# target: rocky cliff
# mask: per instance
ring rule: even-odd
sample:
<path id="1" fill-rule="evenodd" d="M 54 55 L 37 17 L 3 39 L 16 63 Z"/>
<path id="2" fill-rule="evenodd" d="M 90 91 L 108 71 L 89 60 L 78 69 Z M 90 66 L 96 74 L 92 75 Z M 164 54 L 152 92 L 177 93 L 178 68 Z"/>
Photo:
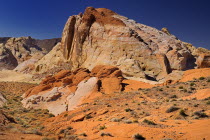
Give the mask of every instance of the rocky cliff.
<path id="1" fill-rule="evenodd" d="M 10 50 L 3 45 L 4 44 L 0 44 L 0 70 L 7 69 L 14 69 L 18 64 L 17 60 L 16 59 Z"/>
<path id="2" fill-rule="evenodd" d="M 0 40 L 1 47 L 0 69 L 13 69 L 17 66 L 18 66 L 15 70 L 19 71 L 23 71 L 31 69 L 33 69 L 34 66 L 33 65 L 47 53 L 59 42 L 60 42 L 60 38 L 50 39 L 39 40 L 31 38 L 32 37 L 21 37 L 17 38 L 9 37 L 1 37 Z"/>
<path id="3" fill-rule="evenodd" d="M 36 39 L 36 45 L 43 49 L 44 49 L 48 52 L 52 50 L 55 45 L 59 42 L 61 42 L 61 38 L 54 38 L 52 39 L 44 39 L 42 40 Z"/>
<path id="4" fill-rule="evenodd" d="M 116 66 L 120 68 L 125 76 L 128 77 L 144 78 L 154 80 L 161 80 L 168 74 L 176 70 L 186 70 L 195 68 L 197 62 L 196 61 L 200 54 L 194 55 L 188 44 L 183 42 L 170 33 L 165 27 L 161 31 L 151 27 L 135 22 L 135 21 L 122 16 L 110 10 L 103 8 L 96 9 L 92 7 L 88 7 L 83 14 L 71 16 L 68 20 L 64 28 L 62 37 L 61 46 L 64 57 L 70 64 L 74 70 L 79 67 L 84 67 L 90 69 L 97 65 L 103 64 Z M 209 62 L 202 63 L 205 58 L 206 62 L 206 57 L 200 59 L 199 65 L 210 67 Z"/>

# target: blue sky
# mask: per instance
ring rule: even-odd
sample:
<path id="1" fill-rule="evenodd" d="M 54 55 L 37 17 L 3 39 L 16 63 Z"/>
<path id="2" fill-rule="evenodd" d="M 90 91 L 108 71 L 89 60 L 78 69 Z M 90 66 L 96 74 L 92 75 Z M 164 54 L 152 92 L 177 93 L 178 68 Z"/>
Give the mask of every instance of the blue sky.
<path id="1" fill-rule="evenodd" d="M 119 14 L 135 20 L 140 23 L 144 24 L 160 29 L 163 27 L 167 27 L 170 31 L 170 32 L 176 36 L 181 40 L 191 43 L 197 47 L 204 47 L 210 49 L 210 4 L 209 0 L 10 0 L 4 1 L 2 0 L 0 6 L 0 37 L 13 36 L 11 37 L 30 36 L 34 38 L 43 39 L 60 37 L 65 23 L 69 16 L 77 14 L 84 11 L 85 7 L 92 6 L 98 8 L 102 8 L 100 7 L 111 9 Z"/>

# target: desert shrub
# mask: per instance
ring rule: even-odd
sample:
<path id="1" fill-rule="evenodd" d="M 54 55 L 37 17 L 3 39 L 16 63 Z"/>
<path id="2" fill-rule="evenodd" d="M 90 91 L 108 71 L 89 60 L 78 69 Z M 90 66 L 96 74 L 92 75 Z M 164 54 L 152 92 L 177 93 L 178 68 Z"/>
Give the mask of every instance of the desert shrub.
<path id="1" fill-rule="evenodd" d="M 187 92 L 187 89 L 182 90 L 185 92 Z"/>
<path id="2" fill-rule="evenodd" d="M 169 97 L 171 98 L 177 98 L 177 95 L 173 95 L 171 96 Z"/>
<path id="3" fill-rule="evenodd" d="M 207 101 L 206 104 L 209 105 L 210 105 L 210 101 Z"/>
<path id="4" fill-rule="evenodd" d="M 60 134 L 64 133 L 65 131 L 65 129 L 61 129 L 59 133 Z"/>
<path id="5" fill-rule="evenodd" d="M 133 110 L 129 108 L 126 108 L 125 111 L 127 112 L 131 112 Z"/>
<path id="6" fill-rule="evenodd" d="M 77 135 L 66 135 L 65 138 L 65 140 L 78 140 L 76 139 L 80 140 L 77 138 Z"/>
<path id="7" fill-rule="evenodd" d="M 79 135 L 86 137 L 87 137 L 87 134 L 85 133 L 83 133 Z"/>
<path id="8" fill-rule="evenodd" d="M 159 91 L 163 91 L 162 87 L 161 89 L 160 87 Z"/>
<path id="9" fill-rule="evenodd" d="M 107 107 L 113 107 L 111 105 L 107 105 Z"/>
<path id="10" fill-rule="evenodd" d="M 34 130 L 33 133 L 34 134 L 42 136 L 42 133 L 40 131 Z"/>
<path id="11" fill-rule="evenodd" d="M 210 82 L 210 79 L 208 79 L 207 82 Z"/>
<path id="12" fill-rule="evenodd" d="M 193 115 L 195 115 L 201 118 L 208 117 L 208 115 L 207 115 L 202 111 L 197 111 L 193 113 L 195 114 Z"/>
<path id="13" fill-rule="evenodd" d="M 196 88 L 190 87 L 190 90 L 196 90 Z"/>
<path id="14" fill-rule="evenodd" d="M 145 119 L 144 118 L 143 122 L 149 125 L 158 125 L 152 121 Z"/>
<path id="15" fill-rule="evenodd" d="M 87 119 L 89 119 L 93 117 L 89 114 L 88 114 L 84 117 Z"/>
<path id="16" fill-rule="evenodd" d="M 49 138 L 46 137 L 42 138 L 42 140 L 56 140 L 56 138 Z"/>
<path id="17" fill-rule="evenodd" d="M 183 89 L 183 86 L 180 86 L 179 89 Z"/>
<path id="18" fill-rule="evenodd" d="M 185 116 L 184 117 L 188 116 L 183 109 L 182 110 L 181 109 L 179 113 L 181 116 Z"/>
<path id="19" fill-rule="evenodd" d="M 36 130 L 25 131 L 22 133 L 27 134 L 33 134 L 42 136 L 42 133 L 39 131 L 35 129 Z"/>
<path id="20" fill-rule="evenodd" d="M 31 127 L 30 126 L 30 125 L 25 124 L 23 125 L 22 126 L 22 127 L 27 128 Z"/>
<path id="21" fill-rule="evenodd" d="M 133 120 L 133 123 L 138 123 L 138 120 Z"/>
<path id="22" fill-rule="evenodd" d="M 98 129 L 102 130 L 106 129 L 106 128 L 105 124 L 104 126 L 100 126 L 100 128 Z"/>
<path id="23" fill-rule="evenodd" d="M 138 133 L 133 135 L 134 140 L 145 140 L 145 138 L 141 135 Z"/>
<path id="24" fill-rule="evenodd" d="M 54 117 L 55 117 L 55 115 L 51 113 L 49 114 L 49 118 Z"/>
<path id="25" fill-rule="evenodd" d="M 193 82 L 189 84 L 191 85 L 189 86 L 194 86 L 196 84 Z"/>
<path id="26" fill-rule="evenodd" d="M 118 118 L 113 118 L 109 121 L 114 122 L 120 122 L 122 120 Z"/>
<path id="27" fill-rule="evenodd" d="M 114 137 L 110 134 L 112 133 L 105 132 L 103 132 L 99 135 L 103 137 L 104 136 L 109 136 Z"/>
<path id="28" fill-rule="evenodd" d="M 198 107 L 199 104 L 194 104 L 194 107 Z"/>
<path id="29" fill-rule="evenodd" d="M 199 80 L 204 80 L 206 78 L 204 77 L 200 77 Z"/>
<path id="30" fill-rule="evenodd" d="M 166 114 L 167 113 L 173 112 L 179 109 L 178 107 L 172 106 L 166 110 Z"/>
<path id="31" fill-rule="evenodd" d="M 66 128 L 69 130 L 74 129 L 70 126 Z"/>
<path id="32" fill-rule="evenodd" d="M 124 120 L 125 123 L 130 124 L 133 122 L 130 120 Z"/>

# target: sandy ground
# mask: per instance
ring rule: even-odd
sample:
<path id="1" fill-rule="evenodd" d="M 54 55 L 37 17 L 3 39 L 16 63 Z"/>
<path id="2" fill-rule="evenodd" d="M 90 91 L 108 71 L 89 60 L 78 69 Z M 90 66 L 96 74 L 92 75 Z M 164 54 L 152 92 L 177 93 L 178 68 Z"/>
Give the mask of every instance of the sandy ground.
<path id="1" fill-rule="evenodd" d="M 197 79 L 201 77 L 206 77 L 210 76 L 210 68 L 205 68 L 201 69 L 194 69 L 185 71 L 183 77 L 180 81 L 180 82 L 184 82 L 193 80 L 195 77 Z"/>
<path id="2" fill-rule="evenodd" d="M 39 83 L 40 81 L 33 79 L 33 75 L 27 74 L 25 74 L 17 72 L 10 70 L 2 70 L 4 71 L 0 71 L 0 82 L 20 82 L 35 83 Z"/>

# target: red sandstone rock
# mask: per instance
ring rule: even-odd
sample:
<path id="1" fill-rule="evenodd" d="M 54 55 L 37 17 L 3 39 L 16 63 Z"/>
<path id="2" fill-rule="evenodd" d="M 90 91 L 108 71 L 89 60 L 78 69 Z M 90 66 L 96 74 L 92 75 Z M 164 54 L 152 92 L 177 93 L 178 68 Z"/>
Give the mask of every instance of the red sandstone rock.
<path id="1" fill-rule="evenodd" d="M 120 79 L 116 78 L 104 78 L 102 81 L 102 89 L 105 94 L 110 94 L 116 92 L 120 92 L 122 89 L 121 81 L 122 82 Z"/>

